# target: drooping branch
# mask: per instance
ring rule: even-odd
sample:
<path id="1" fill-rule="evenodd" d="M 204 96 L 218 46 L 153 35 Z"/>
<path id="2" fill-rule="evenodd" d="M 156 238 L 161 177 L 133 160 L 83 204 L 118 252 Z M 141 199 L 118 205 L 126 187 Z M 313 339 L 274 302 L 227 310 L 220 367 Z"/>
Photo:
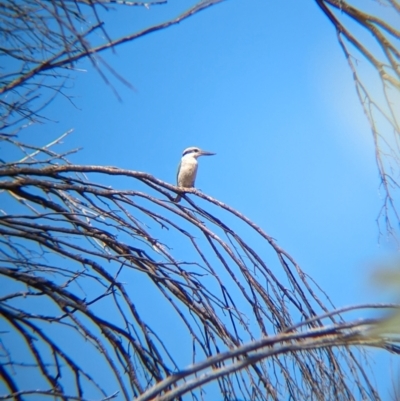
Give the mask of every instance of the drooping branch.
<path id="1" fill-rule="evenodd" d="M 308 323 L 302 323 L 290 328 L 284 333 L 263 338 L 229 351 L 221 353 L 169 377 L 149 390 L 139 397 L 137 401 L 147 401 L 156 398 L 160 401 L 169 401 L 181 396 L 193 389 L 208 382 L 240 370 L 261 361 L 278 355 L 299 353 L 308 350 L 315 350 L 319 348 L 327 348 L 345 346 L 357 346 L 382 348 L 396 354 L 400 354 L 399 337 L 389 340 L 372 335 L 371 329 L 380 324 L 380 320 L 365 319 L 337 324 L 314 329 L 306 332 L 298 332 L 292 333 L 294 329 Z M 322 316 L 316 317 L 311 320 L 315 320 L 356 309 L 378 308 L 383 310 L 388 308 L 398 310 L 399 304 L 374 304 L 340 309 Z M 176 385 L 175 389 L 162 396 L 157 396 L 163 391 L 169 388 L 172 384 L 176 384 L 191 377 L 184 385 Z M 369 383 L 369 393 L 375 398 L 379 397 L 373 386 Z M 232 364 L 220 366 L 221 362 L 231 361 Z M 219 364 L 220 368 L 214 368 Z"/>
<path id="2" fill-rule="evenodd" d="M 377 222 L 383 221 L 385 232 L 393 237 L 397 237 L 396 227 L 400 221 L 400 216 L 397 198 L 397 190 L 400 186 L 398 180 L 400 164 L 400 124 L 398 111 L 400 107 L 400 29 L 400 11 L 398 3 L 392 0 L 372 3 L 373 12 L 367 12 L 358 7 L 352 6 L 348 1 L 336 0 L 317 0 L 317 4 L 329 19 L 336 29 L 339 43 L 344 53 L 350 68 L 354 81 L 358 98 L 371 129 L 377 166 L 384 194 L 382 207 Z M 366 68 L 359 59 L 361 55 L 373 68 L 381 87 L 381 93 L 377 92 L 376 87 L 371 79 L 364 79 Z M 371 40 L 366 40 L 358 35 L 356 28 L 361 28 L 370 35 Z M 376 50 L 376 43 L 381 51 Z M 371 7 L 371 3 L 364 5 Z"/>
<path id="3" fill-rule="evenodd" d="M 322 313 L 341 334 L 347 326 L 341 316 L 328 313 L 333 308 L 326 295 L 313 284 L 288 252 L 281 248 L 274 239 L 243 215 L 225 204 L 194 189 L 187 192 L 146 173 L 119 169 L 115 167 L 75 165 L 63 162 L 49 146 L 35 149 L 18 162 L 8 160 L 0 167 L 0 197 L 4 205 L 12 205 L 12 209 L 3 207 L 0 219 L 2 279 L 10 290 L 1 301 L 9 335 L 20 337 L 27 344 L 26 353 L 34 374 L 36 365 L 45 379 L 40 391 L 71 394 L 63 382 L 65 375 L 75 378 L 75 396 L 83 399 L 88 388 L 99 393 L 103 399 L 119 390 L 124 399 L 159 396 L 168 398 L 189 392 L 196 398 L 203 384 L 215 379 L 221 393 L 225 398 L 280 399 L 287 393 L 300 400 L 316 393 L 319 397 L 355 399 L 354 382 L 360 394 L 371 390 L 368 376 L 359 360 L 363 357 L 344 348 L 333 350 L 330 344 L 306 348 L 299 353 L 295 345 L 284 352 L 271 352 L 258 359 L 243 344 L 254 341 L 269 349 L 264 339 L 281 342 L 306 341 L 309 332 L 325 333 L 325 322 L 319 317 Z M 99 385 L 95 370 L 57 338 L 47 333 L 51 325 L 66 333 L 61 338 L 73 337 L 76 344 L 83 342 L 97 353 L 98 363 L 112 373 L 108 388 Z M 172 344 L 149 312 L 148 299 L 157 299 L 157 305 L 166 313 L 179 336 Z M 212 375 L 188 377 L 183 369 L 191 363 L 202 369 L 202 361 L 212 368 Z M 111 188 L 101 183 L 109 176 L 117 176 L 125 182 L 125 188 Z M 182 361 L 182 350 L 176 351 L 175 341 L 186 343 L 188 356 Z M 15 379 L 16 394 L 33 391 Z M 38 314 L 33 301 L 40 300 L 47 313 Z M 18 361 L 10 357 L 9 369 L 18 369 Z M 34 338 L 40 338 L 47 348 L 35 347 Z M 178 204 L 172 201 L 179 191 L 184 200 Z M 235 230 L 223 222 L 234 219 Z M 3 345 L 12 352 L 7 335 Z M 59 164 L 41 163 L 49 157 Z M 333 379 L 336 384 L 333 389 L 328 385 Z M 219 214 L 209 212 L 212 206 Z M 13 138 L 15 146 L 23 146 Z M 305 325 L 294 326 L 301 320 Z M 90 179 L 94 173 L 99 180 Z M 246 236 L 253 237 L 251 245 Z"/>
<path id="4" fill-rule="evenodd" d="M 189 393 L 193 399 L 203 396 L 205 383 L 216 382 L 221 398 L 254 400 L 307 399 L 379 399 L 366 369 L 362 352 L 349 346 L 376 346 L 398 353 L 397 340 L 364 336 L 371 321 L 349 321 L 336 311 L 325 293 L 314 284 L 289 253 L 259 227 L 233 208 L 196 190 L 184 191 L 146 173 L 101 166 L 72 165 L 66 157 L 72 152 L 58 153 L 52 149 L 60 139 L 38 148 L 21 139 L 19 131 L 8 133 L 15 124 L 37 119 L 52 97 L 40 105 L 36 102 L 48 78 L 62 78 L 53 95 L 60 92 L 79 59 L 89 58 L 107 83 L 107 78 L 98 65 L 100 52 L 178 23 L 221 0 L 199 2 L 175 18 L 158 25 L 118 38 L 109 37 L 101 13 L 110 6 L 137 6 L 166 5 L 164 1 L 148 3 L 117 1 L 27 1 L 24 8 L 9 0 L 0 6 L 0 20 L 6 45 L 1 51 L 15 61 L 16 70 L 4 70 L 0 80 L 1 142 L 21 151 L 22 157 L 17 160 L 2 159 L 0 167 L 0 273 L 3 291 L 0 298 L 2 325 L 1 379 L 8 392 L 0 398 L 17 400 L 40 396 L 56 399 L 112 399 L 118 394 L 123 399 L 173 399 Z M 398 29 L 385 21 L 352 7 L 343 1 L 322 1 L 317 2 L 336 27 L 339 39 L 354 74 L 358 94 L 373 129 L 378 166 L 387 195 L 384 212 L 397 209 L 391 190 L 398 183 L 388 172 L 382 145 L 388 145 L 392 159 L 397 161 L 398 141 L 393 145 L 377 127 L 376 111 L 399 133 L 398 117 L 389 99 L 389 90 L 398 90 Z M 389 108 L 382 107 L 372 96 L 360 77 L 348 44 L 357 49 L 378 71 Z M 341 20 L 339 11 L 367 29 L 383 48 L 385 62 L 363 44 Z M 103 32 L 104 44 L 91 41 L 95 31 Z M 109 187 L 103 183 L 116 175 L 120 186 Z M 171 201 L 177 193 L 182 193 L 184 201 L 178 205 Z M 173 340 L 166 334 L 165 325 L 173 327 Z M 23 361 L 15 351 L 15 343 L 22 351 Z M 26 383 L 25 376 L 33 377 L 34 382 Z M 397 2 L 389 1 L 398 14 Z"/>
<path id="5" fill-rule="evenodd" d="M 27 120 L 36 121 L 45 118 L 39 114 L 53 99 L 58 93 L 63 93 L 65 85 L 79 60 L 87 58 L 103 79 L 113 90 L 116 96 L 119 97 L 103 70 L 102 66 L 123 84 L 133 88 L 131 84 L 100 58 L 100 53 L 106 50 L 113 50 L 121 44 L 138 39 L 150 33 L 162 30 L 179 23 L 205 9 L 222 2 L 224 0 L 215 0 L 199 1 L 176 17 L 137 32 L 130 33 L 120 38 L 111 38 L 106 30 L 102 10 L 109 10 L 111 5 L 120 7 L 143 6 L 147 8 L 157 5 L 166 5 L 167 1 L 143 2 L 105 1 L 101 0 L 72 2 L 63 0 L 47 2 L 39 0 L 29 0 L 24 2 L 24 7 L 13 0 L 8 0 L 0 6 L 0 33 L 4 39 L 0 52 L 13 61 L 8 68 L 3 70 L 0 76 L 0 129 L 9 128 Z M 105 42 L 99 44 L 93 33 L 100 30 Z M 39 98 L 43 96 L 45 91 L 50 93 L 44 102 L 39 103 Z M 46 82 L 50 77 L 53 83 L 47 87 Z"/>

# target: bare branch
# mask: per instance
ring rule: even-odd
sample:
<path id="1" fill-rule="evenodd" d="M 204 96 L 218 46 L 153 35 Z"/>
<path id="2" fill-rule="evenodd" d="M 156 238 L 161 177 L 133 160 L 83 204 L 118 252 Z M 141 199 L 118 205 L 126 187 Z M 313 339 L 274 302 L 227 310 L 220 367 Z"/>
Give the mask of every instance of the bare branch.
<path id="1" fill-rule="evenodd" d="M 383 223 L 387 234 L 396 239 L 397 235 L 395 228 L 400 220 L 399 206 L 395 195 L 399 186 L 398 181 L 400 162 L 399 144 L 400 130 L 400 123 L 398 117 L 400 86 L 400 52 L 399 43 L 400 35 L 399 24 L 396 24 L 386 16 L 391 15 L 400 23 L 400 10 L 397 1 L 375 2 L 373 6 L 374 14 L 365 12 L 359 7 L 352 6 L 349 2 L 340 0 L 317 0 L 317 4 L 329 19 L 336 29 L 340 46 L 343 50 L 353 76 L 356 90 L 359 100 L 370 126 L 375 148 L 375 157 L 384 193 L 383 205 L 378 217 L 379 226 Z M 363 77 L 364 66 L 357 59 L 357 54 L 366 59 L 373 67 L 380 84 L 383 100 L 379 96 L 373 89 L 373 82 L 367 82 Z M 375 39 L 375 43 L 358 37 L 356 33 L 359 26 Z M 380 18 L 380 9 L 384 9 L 386 13 Z M 378 52 L 374 46 L 376 42 L 382 52 Z M 354 24 L 348 23 L 347 16 Z"/>

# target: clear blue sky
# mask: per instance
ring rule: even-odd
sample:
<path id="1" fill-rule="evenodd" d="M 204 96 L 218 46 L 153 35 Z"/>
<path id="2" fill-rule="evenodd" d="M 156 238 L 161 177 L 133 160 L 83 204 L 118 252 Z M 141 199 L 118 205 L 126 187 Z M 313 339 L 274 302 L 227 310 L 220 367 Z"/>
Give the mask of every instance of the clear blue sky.
<path id="1" fill-rule="evenodd" d="M 236 208 L 259 225 L 296 259 L 305 271 L 319 283 L 337 306 L 383 300 L 382 295 L 371 288 L 368 280 L 373 262 L 389 252 L 392 246 L 383 239 L 379 245 L 376 219 L 382 202 L 370 130 L 357 99 L 350 72 L 332 26 L 313 1 L 290 0 L 282 2 L 232 0 L 210 8 L 176 26 L 150 35 L 100 56 L 136 88 L 132 91 L 108 75 L 123 101 L 119 101 L 88 61 L 76 66 L 87 71 L 77 74 L 66 93 L 74 96 L 75 107 L 61 95 L 49 107 L 46 114 L 58 122 L 30 128 L 39 134 L 37 141 L 42 144 L 71 128 L 76 131 L 65 141 L 64 148 L 84 147 L 82 151 L 70 158 L 76 163 L 114 166 L 148 172 L 163 180 L 174 183 L 178 164 L 183 148 L 195 145 L 218 154 L 214 157 L 201 159 L 196 185 L 204 192 Z M 172 0 L 170 5 L 144 9 L 131 8 L 108 13 L 106 28 L 113 34 L 122 35 L 163 20 L 186 9 L 190 3 L 185 0 Z M 383 372 L 378 377 L 383 384 L 390 371 Z"/>

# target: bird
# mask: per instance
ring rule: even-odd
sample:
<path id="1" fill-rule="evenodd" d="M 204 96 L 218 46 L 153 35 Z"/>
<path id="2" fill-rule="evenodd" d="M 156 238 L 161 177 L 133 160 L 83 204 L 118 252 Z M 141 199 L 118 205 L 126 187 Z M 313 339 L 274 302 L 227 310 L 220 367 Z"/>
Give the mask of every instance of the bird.
<path id="1" fill-rule="evenodd" d="M 178 167 L 177 178 L 177 183 L 178 187 L 185 188 L 193 188 L 195 184 L 196 174 L 197 176 L 198 163 L 197 159 L 201 156 L 211 156 L 216 154 L 214 153 L 202 150 L 197 147 L 188 147 L 183 151 L 182 156 L 180 163 Z M 181 196 L 179 193 L 173 202 L 180 202 Z"/>

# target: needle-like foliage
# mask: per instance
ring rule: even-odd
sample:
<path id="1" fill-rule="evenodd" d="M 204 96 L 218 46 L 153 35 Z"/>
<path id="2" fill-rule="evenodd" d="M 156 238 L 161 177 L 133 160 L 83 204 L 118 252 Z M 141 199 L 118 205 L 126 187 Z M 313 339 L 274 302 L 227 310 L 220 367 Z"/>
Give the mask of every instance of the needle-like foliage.
<path id="1" fill-rule="evenodd" d="M 0 167 L 0 289 L 1 338 L 0 371 L 0 399 L 55 399 L 68 400 L 109 399 L 138 400 L 207 399 L 209 392 L 225 400 L 337 400 L 380 399 L 368 368 L 368 360 L 362 350 L 364 346 L 379 347 L 398 354 L 398 338 L 376 330 L 376 322 L 371 320 L 351 320 L 346 313 L 374 308 L 391 308 L 395 305 L 367 305 L 335 310 L 327 295 L 281 246 L 259 226 L 231 207 L 196 190 L 189 194 L 146 173 L 113 167 L 71 164 L 67 157 L 73 152 L 57 152 L 57 146 L 69 133 L 43 146 L 33 145 L 20 125 L 45 118 L 41 113 L 52 98 L 39 102 L 42 91 L 51 88 L 57 95 L 80 59 L 89 57 L 108 84 L 99 54 L 120 44 L 175 24 L 222 0 L 201 1 L 176 17 L 158 25 L 118 38 L 109 37 L 98 11 L 112 7 L 144 7 L 165 6 L 165 1 L 146 3 L 106 1 L 7 1 L 0 5 L 1 54 L 10 61 L 0 77 L 1 146 L 11 152 L 2 155 Z M 387 216 L 388 203 L 396 210 L 383 161 L 372 109 L 382 111 L 364 89 L 346 39 L 376 67 L 385 89 L 398 90 L 398 48 L 385 35 L 399 38 L 397 28 L 342 1 L 321 1 L 316 2 L 338 30 L 338 38 L 353 71 L 358 92 L 376 138 L 378 165 L 387 196 L 384 209 Z M 380 61 L 360 42 L 355 39 L 342 21 L 343 12 L 371 31 L 385 50 L 389 64 Z M 389 111 L 386 115 L 397 136 L 399 132 L 395 113 L 387 96 Z M 104 42 L 93 39 L 93 32 L 101 32 Z M 172 202 L 178 192 L 184 197 L 180 204 Z M 387 4 L 398 13 L 400 8 L 394 0 Z M 55 78 L 59 85 L 48 85 Z M 119 79 L 117 72 L 106 66 Z"/>

